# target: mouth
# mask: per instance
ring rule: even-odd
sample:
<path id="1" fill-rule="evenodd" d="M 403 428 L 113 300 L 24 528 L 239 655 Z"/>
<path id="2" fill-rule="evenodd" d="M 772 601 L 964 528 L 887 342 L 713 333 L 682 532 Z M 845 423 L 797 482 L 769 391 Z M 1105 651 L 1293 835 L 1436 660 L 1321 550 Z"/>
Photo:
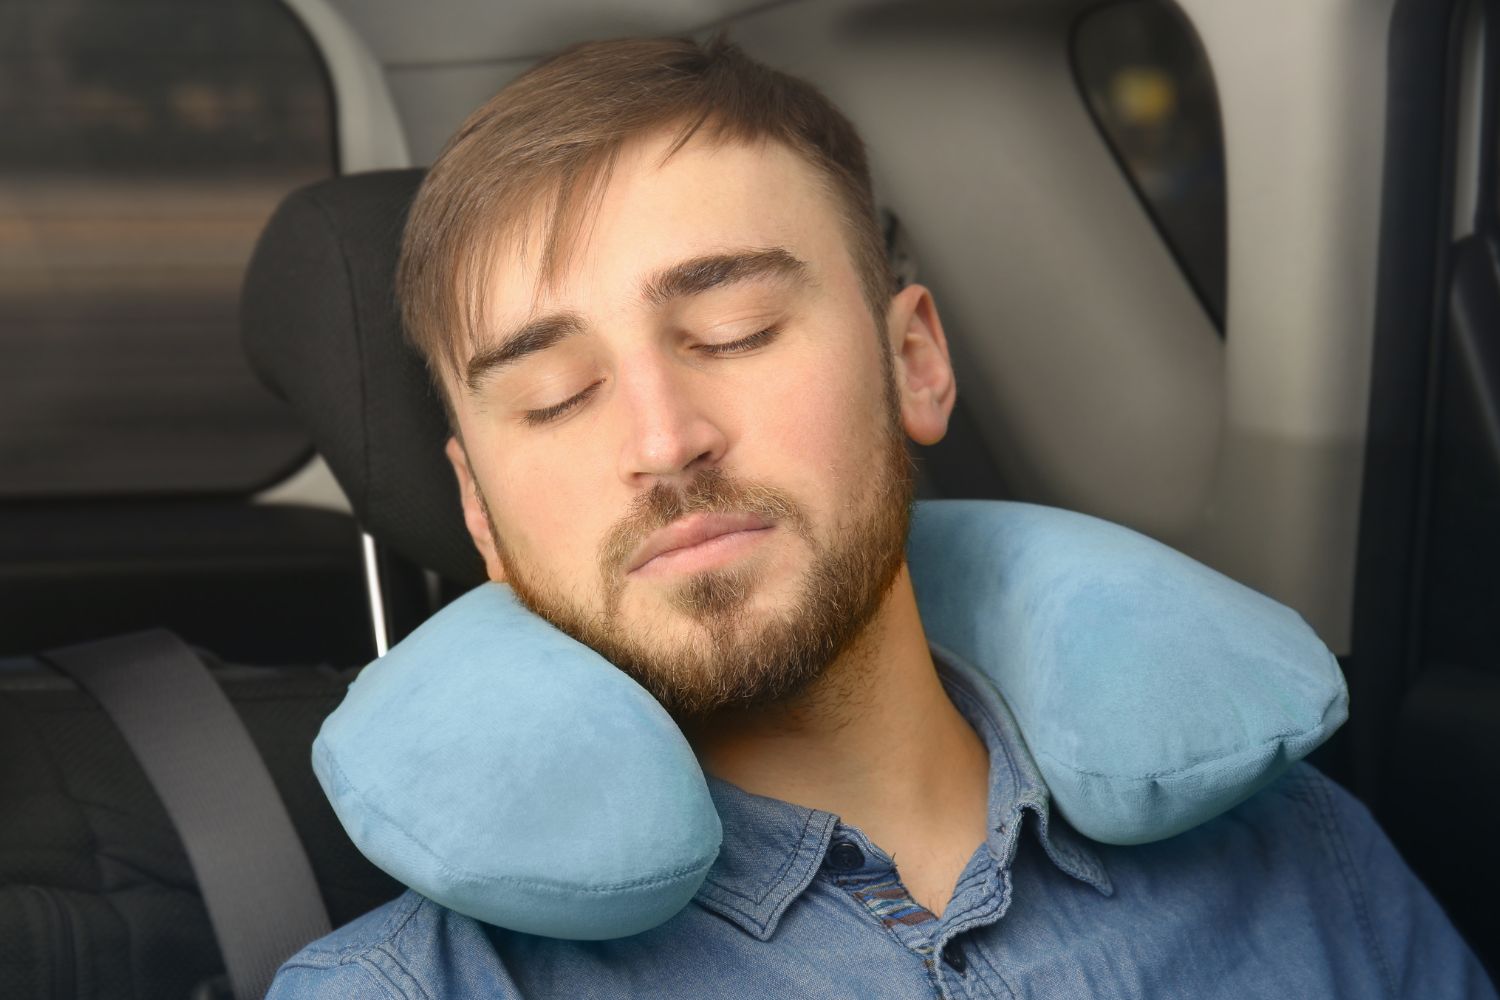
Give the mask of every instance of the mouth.
<path id="1" fill-rule="evenodd" d="M 626 575 L 639 577 L 704 571 L 729 562 L 747 552 L 767 537 L 775 526 L 759 515 L 735 513 L 731 514 L 691 514 L 649 535 L 627 563 Z"/>

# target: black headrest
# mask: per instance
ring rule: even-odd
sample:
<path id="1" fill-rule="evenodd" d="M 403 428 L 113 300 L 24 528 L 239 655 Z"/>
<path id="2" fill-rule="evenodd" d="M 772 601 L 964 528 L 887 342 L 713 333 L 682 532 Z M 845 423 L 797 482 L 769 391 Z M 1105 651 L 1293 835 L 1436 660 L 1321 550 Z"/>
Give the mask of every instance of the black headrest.
<path id="1" fill-rule="evenodd" d="M 241 301 L 241 335 L 252 367 L 272 391 L 292 405 L 351 502 L 356 517 L 370 534 L 415 562 L 459 583 L 483 580 L 483 567 L 463 524 L 457 487 L 442 448 L 449 433 L 442 407 L 420 358 L 404 343 L 393 281 L 405 216 L 425 172 L 413 168 L 340 177 L 299 190 L 283 201 L 261 236 L 248 269 Z"/>

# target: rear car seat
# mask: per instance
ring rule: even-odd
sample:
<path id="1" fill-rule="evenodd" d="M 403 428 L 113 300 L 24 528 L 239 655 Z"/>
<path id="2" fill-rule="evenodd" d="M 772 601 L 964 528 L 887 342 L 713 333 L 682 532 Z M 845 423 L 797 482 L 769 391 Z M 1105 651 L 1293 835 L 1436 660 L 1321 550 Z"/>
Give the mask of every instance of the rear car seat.
<path id="1" fill-rule="evenodd" d="M 38 657 L 0 659 L 0 997 L 129 1000 L 227 995 L 223 961 L 182 842 L 159 797 L 115 725 L 91 696 Z M 233 705 L 265 763 L 310 860 L 331 922 L 337 926 L 397 895 L 402 888 L 366 861 L 348 841 L 309 768 L 310 745 L 323 719 L 338 703 L 355 671 L 320 668 L 272 668 L 223 665 L 206 656 L 212 674 Z"/>

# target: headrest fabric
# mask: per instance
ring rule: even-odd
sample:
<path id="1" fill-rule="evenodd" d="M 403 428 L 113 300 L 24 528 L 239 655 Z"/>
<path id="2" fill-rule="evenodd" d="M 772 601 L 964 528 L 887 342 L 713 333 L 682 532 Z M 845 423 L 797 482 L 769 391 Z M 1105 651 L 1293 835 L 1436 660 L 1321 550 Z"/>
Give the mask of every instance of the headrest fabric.
<path id="1" fill-rule="evenodd" d="M 405 217 L 425 172 L 413 168 L 340 177 L 298 190 L 282 203 L 261 236 L 248 269 L 241 297 L 241 331 L 247 358 L 265 384 L 293 406 L 350 501 L 363 528 L 410 559 L 456 582 L 473 583 L 484 579 L 481 563 L 463 526 L 456 485 L 441 448 L 449 435 L 445 416 L 420 357 L 404 341 L 393 287 Z"/>

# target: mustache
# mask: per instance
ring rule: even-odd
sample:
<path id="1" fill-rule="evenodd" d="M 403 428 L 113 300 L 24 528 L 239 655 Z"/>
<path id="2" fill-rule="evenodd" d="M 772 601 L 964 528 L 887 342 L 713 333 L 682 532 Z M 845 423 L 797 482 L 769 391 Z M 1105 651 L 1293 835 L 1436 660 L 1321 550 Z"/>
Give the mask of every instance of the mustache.
<path id="1" fill-rule="evenodd" d="M 636 497 L 627 513 L 607 533 L 601 546 L 600 567 L 606 581 L 620 578 L 627 561 L 649 535 L 690 514 L 753 514 L 773 523 L 784 524 L 805 535 L 807 531 L 807 515 L 791 496 L 775 487 L 738 480 L 716 468 L 699 473 L 686 487 L 679 489 L 660 483 Z"/>

